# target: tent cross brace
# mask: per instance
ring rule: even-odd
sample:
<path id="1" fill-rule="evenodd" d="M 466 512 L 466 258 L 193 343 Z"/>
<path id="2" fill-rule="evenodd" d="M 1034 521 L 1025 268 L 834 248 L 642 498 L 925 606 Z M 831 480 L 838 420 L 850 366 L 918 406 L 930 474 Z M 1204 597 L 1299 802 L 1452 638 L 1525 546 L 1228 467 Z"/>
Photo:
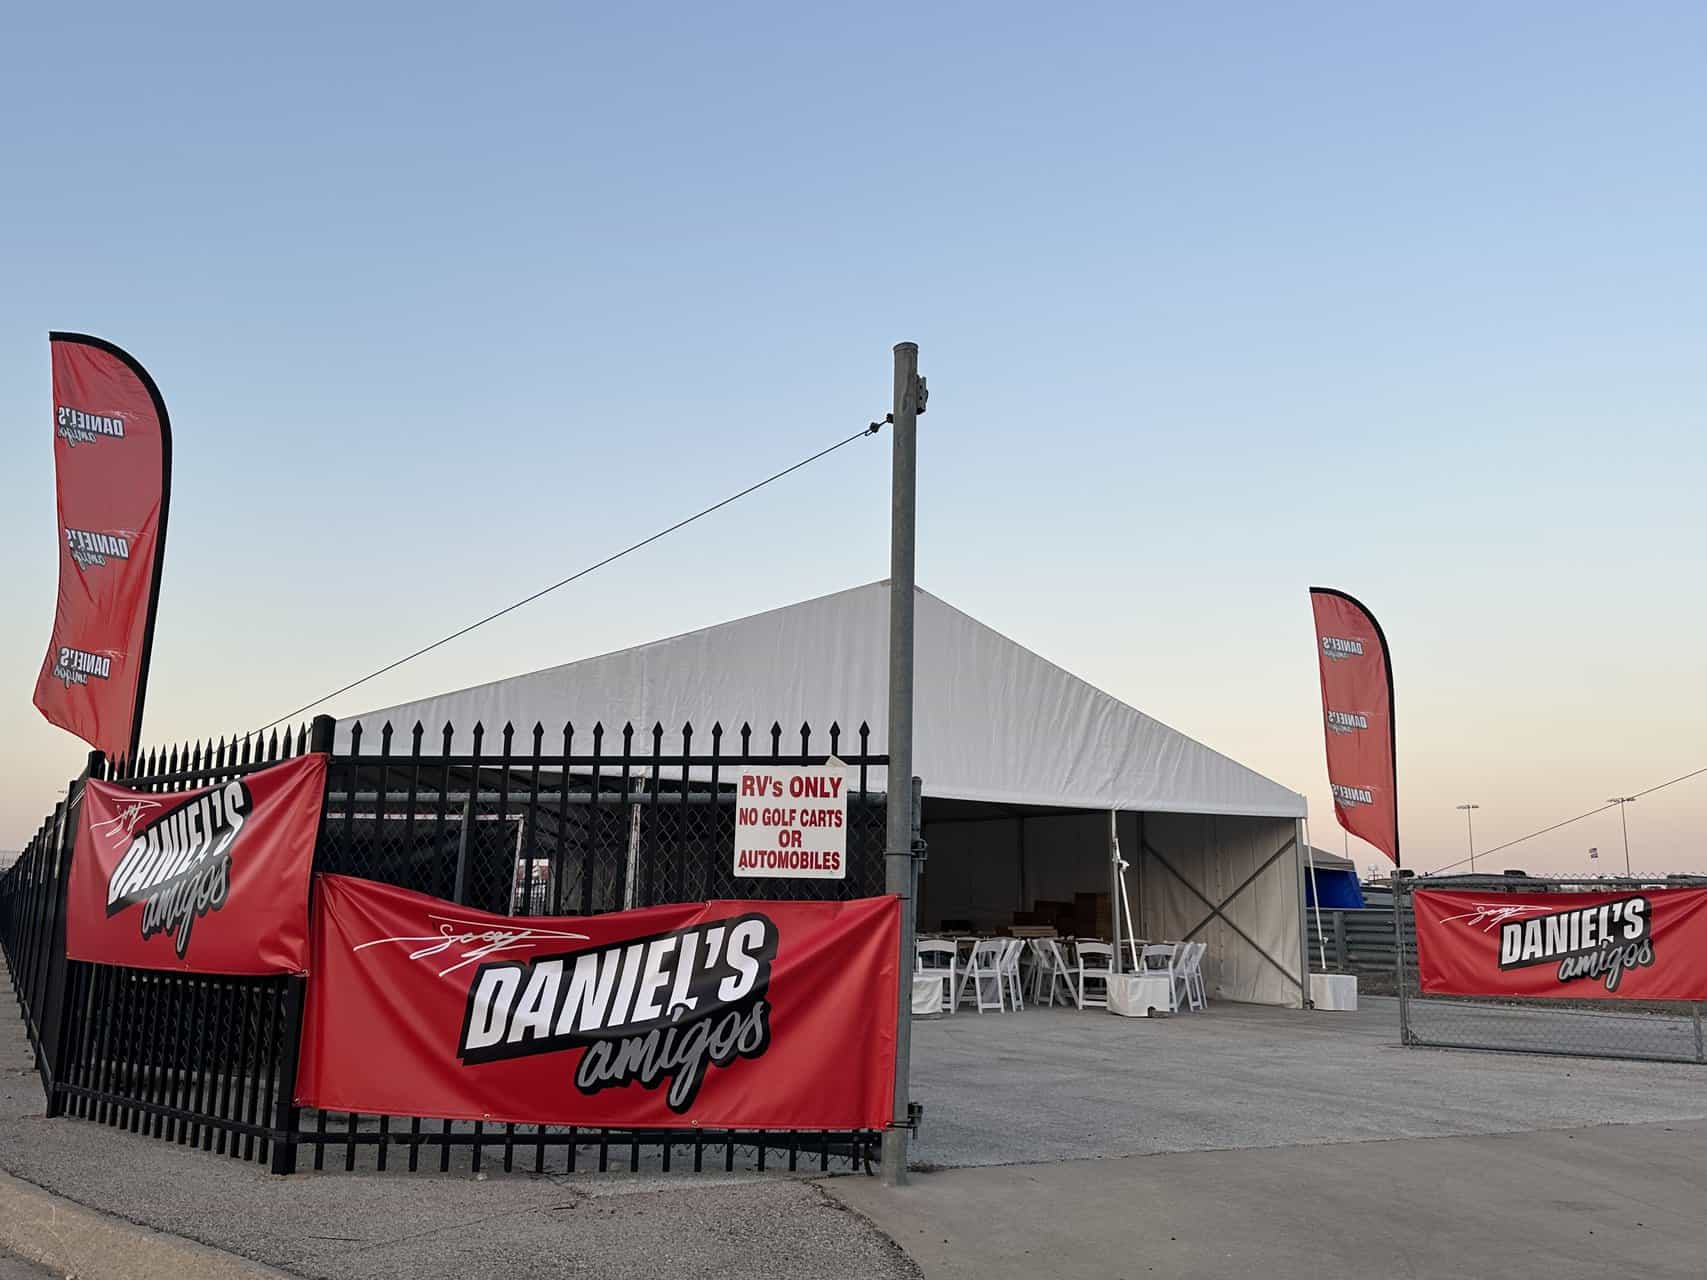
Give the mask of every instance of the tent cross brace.
<path id="1" fill-rule="evenodd" d="M 1212 902 L 1145 839 L 1141 848 L 1168 871 L 1209 909 L 1210 913 L 1186 934 L 1182 941 L 1188 941 L 1212 921 L 1218 917 L 1259 955 L 1273 966 L 1290 982 L 1302 991 L 1304 984 L 1226 915 L 1224 909 L 1278 860 L 1298 844 L 1295 835 L 1272 854 L 1218 905 Z"/>

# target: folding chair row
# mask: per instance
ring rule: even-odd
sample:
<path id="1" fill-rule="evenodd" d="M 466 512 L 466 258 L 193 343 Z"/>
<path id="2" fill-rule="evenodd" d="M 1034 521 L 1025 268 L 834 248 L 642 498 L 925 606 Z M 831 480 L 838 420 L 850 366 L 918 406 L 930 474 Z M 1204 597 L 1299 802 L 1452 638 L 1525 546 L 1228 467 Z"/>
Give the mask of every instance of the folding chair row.
<path id="1" fill-rule="evenodd" d="M 1057 939 L 992 939 L 977 941 L 969 958 L 962 964 L 955 942 L 922 938 L 915 943 L 917 975 L 935 978 L 945 983 L 945 1007 L 951 1013 L 970 1000 L 976 1011 L 1022 1011 L 1028 986 L 1032 1004 L 1055 1006 L 1058 997 L 1080 1009 L 1108 1007 L 1108 980 L 1113 974 L 1114 947 L 1109 944 L 1083 940 L 1076 945 L 1077 964 L 1069 963 Z M 1169 1011 L 1204 1009 L 1207 1001 L 1200 965 L 1207 945 L 1201 942 L 1171 943 L 1135 943 L 1135 969 L 1150 976 L 1165 976 L 1169 982 Z M 1021 963 L 1029 951 L 1030 976 L 1021 975 Z"/>

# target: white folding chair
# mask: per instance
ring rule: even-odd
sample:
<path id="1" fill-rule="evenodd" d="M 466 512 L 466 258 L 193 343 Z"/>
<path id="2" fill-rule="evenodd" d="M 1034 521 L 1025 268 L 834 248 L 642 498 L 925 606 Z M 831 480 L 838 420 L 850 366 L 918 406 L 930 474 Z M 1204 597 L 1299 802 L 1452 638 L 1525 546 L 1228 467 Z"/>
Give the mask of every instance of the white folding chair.
<path id="1" fill-rule="evenodd" d="M 1020 971 L 1020 960 L 1025 948 L 1023 939 L 1012 939 L 1007 942 L 1001 963 L 1004 982 L 1004 992 L 1010 999 L 1013 1011 L 1023 1011 L 1024 1005 L 1022 995 L 1023 983 Z"/>
<path id="2" fill-rule="evenodd" d="M 1207 1005 L 1206 992 L 1201 971 L 1201 963 L 1208 944 L 1201 942 L 1183 944 L 1186 954 L 1179 970 L 1190 1009 L 1201 1012 Z"/>
<path id="3" fill-rule="evenodd" d="M 1061 950 L 1059 942 L 1052 938 L 1032 940 L 1035 961 L 1033 969 L 1031 997 L 1033 1004 L 1055 1006 L 1057 987 L 1064 987 L 1063 1004 L 1077 1004 L 1077 993 L 1073 972 Z"/>
<path id="4" fill-rule="evenodd" d="M 1114 949 L 1111 944 L 1087 941 L 1077 942 L 1078 963 L 1076 996 L 1078 1009 L 1082 1010 L 1087 1007 L 1108 1008 L 1108 979 L 1112 976 Z M 1089 982 L 1101 983 L 1101 996 L 1095 996 L 1089 989 Z"/>
<path id="5" fill-rule="evenodd" d="M 957 987 L 956 979 L 957 967 L 957 948 L 955 942 L 938 939 L 920 939 L 915 942 L 916 962 L 916 974 L 921 977 L 935 978 L 945 983 L 945 1008 L 948 1013 L 955 1012 Z"/>
<path id="6" fill-rule="evenodd" d="M 990 939 L 977 941 L 961 975 L 956 1004 L 965 1002 L 969 986 L 976 1009 L 980 1014 L 987 1009 L 1005 1011 L 1003 962 L 1007 951 L 1007 939 Z M 992 994 L 986 1000 L 986 988 Z"/>
<path id="7" fill-rule="evenodd" d="M 1153 943 L 1143 946 L 1140 958 L 1140 972 L 1148 977 L 1164 977 L 1168 980 L 1169 996 L 1169 1012 L 1178 1011 L 1178 988 L 1180 980 L 1176 958 L 1181 946 L 1190 944 Z"/>

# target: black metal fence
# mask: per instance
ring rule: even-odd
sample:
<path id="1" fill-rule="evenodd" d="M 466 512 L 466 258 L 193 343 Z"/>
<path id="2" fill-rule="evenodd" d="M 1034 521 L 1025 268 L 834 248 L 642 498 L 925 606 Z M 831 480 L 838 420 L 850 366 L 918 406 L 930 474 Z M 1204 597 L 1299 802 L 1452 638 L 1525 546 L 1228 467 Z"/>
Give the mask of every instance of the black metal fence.
<path id="1" fill-rule="evenodd" d="M 866 724 L 846 740 L 838 724 L 815 742 L 809 725 L 787 739 L 777 723 L 757 741 L 746 724 L 731 739 L 718 724 L 700 738 L 689 724 L 669 740 L 660 724 L 639 738 L 629 724 L 612 740 L 600 724 L 581 737 L 568 725 L 550 739 L 537 723 L 520 744 L 509 724 L 492 740 L 479 723 L 463 738 L 448 724 L 431 741 L 418 723 L 401 743 L 388 723 L 375 734 L 353 725 L 345 752 L 331 756 L 315 869 L 384 881 L 501 915 L 592 914 L 662 903 L 731 897 L 840 899 L 877 895 L 884 890 L 885 796 L 870 791 L 871 773 L 888 759 L 872 752 Z M 292 1172 L 305 1145 L 319 1170 L 331 1151 L 344 1168 L 423 1167 L 481 1169 L 488 1158 L 513 1169 L 518 1155 L 536 1172 L 600 1169 L 869 1168 L 879 1148 L 880 1133 L 636 1130 L 457 1122 L 431 1117 L 304 1114 L 293 1103 L 305 980 L 213 977 L 69 962 L 64 959 L 65 890 L 83 778 L 78 780 L 15 865 L 0 876 L 0 936 L 52 1114 L 66 1114 Z M 735 777 L 745 765 L 813 765 L 841 759 L 850 774 L 845 880 L 751 880 L 734 875 Z M 172 748 L 113 765 L 112 777 L 140 790 L 165 793 L 206 786 L 312 749 L 332 753 L 334 724 L 322 716 L 311 728 Z M 83 777 L 102 776 L 98 754 Z"/>
<path id="2" fill-rule="evenodd" d="M 48 1080 L 60 1030 L 59 1018 L 45 1019 L 44 1012 L 62 1006 L 65 977 L 63 889 L 69 862 L 79 782 L 72 781 L 67 800 L 59 803 L 0 879 L 0 944 L 19 1004 L 25 1032 L 43 1080 Z"/>
<path id="3" fill-rule="evenodd" d="M 1398 941 L 1391 907 L 1311 909 L 1308 936 L 1311 964 L 1320 972 L 1352 974 L 1359 978 L 1359 989 L 1363 994 L 1396 995 Z M 1414 923 L 1407 917 L 1406 951 L 1415 961 Z"/>
<path id="4" fill-rule="evenodd" d="M 1553 880 L 1534 877 L 1460 877 L 1398 878 L 1395 899 L 1397 922 L 1392 912 L 1382 912 L 1399 958 L 1397 981 L 1401 1041 L 1408 1046 L 1418 1046 L 1672 1062 L 1707 1063 L 1701 1004 L 1677 1001 L 1587 1000 L 1535 999 L 1425 995 L 1420 991 L 1412 894 L 1417 888 L 1480 892 L 1492 895 L 1516 891 L 1589 889 L 1611 891 L 1647 888 L 1707 887 L 1707 877 L 1669 877 L 1661 881 L 1614 877 L 1585 880 Z"/>
<path id="5" fill-rule="evenodd" d="M 316 868 L 396 884 L 497 914 L 595 914 L 632 907 L 733 897 L 835 899 L 871 896 L 884 892 L 885 803 L 870 790 L 870 770 L 888 762 L 870 751 L 870 728 L 862 723 L 848 741 L 835 723 L 816 745 L 809 725 L 788 737 L 777 723 L 756 742 L 750 725 L 729 736 L 719 724 L 701 736 L 688 724 L 669 742 L 661 724 L 641 735 L 629 724 L 612 736 L 599 723 L 580 735 L 572 724 L 551 735 L 538 723 L 521 739 L 508 723 L 493 737 L 478 723 L 463 737 L 449 724 L 431 742 L 417 723 L 402 742 L 389 723 L 373 733 L 357 722 L 349 731 L 348 753 L 334 757 L 329 773 L 325 827 Z M 846 879 L 838 880 L 739 879 L 734 873 L 735 779 L 742 766 L 823 764 L 830 757 L 840 758 L 850 771 Z"/>

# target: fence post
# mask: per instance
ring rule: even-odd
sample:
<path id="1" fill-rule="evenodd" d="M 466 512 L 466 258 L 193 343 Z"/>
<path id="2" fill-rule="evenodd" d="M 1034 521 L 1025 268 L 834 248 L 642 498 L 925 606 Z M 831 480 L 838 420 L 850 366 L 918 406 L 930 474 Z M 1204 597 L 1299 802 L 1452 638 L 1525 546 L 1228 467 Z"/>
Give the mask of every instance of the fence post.
<path id="1" fill-rule="evenodd" d="M 1349 971 L 1350 967 L 1347 941 L 1346 914 L 1343 908 L 1333 911 L 1336 971 L 1342 973 Z"/>
<path id="2" fill-rule="evenodd" d="M 286 980 L 283 1015 L 283 1038 L 272 1122 L 274 1133 L 271 1150 L 270 1169 L 273 1174 L 288 1174 L 296 1172 L 300 1110 L 295 1101 L 296 1083 L 305 1005 L 307 978 L 292 976 Z M 310 722 L 309 751 L 331 755 L 334 745 L 335 721 L 328 715 L 318 715 Z M 325 829 L 325 801 L 323 795 L 321 824 L 313 863 L 318 866 L 320 858 L 320 839 Z M 311 874 L 308 907 L 312 913 L 314 882 Z M 331 787 L 332 771 L 328 766 L 326 786 Z M 354 806 L 354 786 L 348 802 Z M 382 776 L 379 786 L 386 785 Z"/>
<path id="3" fill-rule="evenodd" d="M 62 1086 L 74 1031 L 67 1006 L 69 987 L 66 948 L 66 917 L 70 871 L 86 780 L 104 776 L 105 755 L 97 750 L 89 752 L 84 773 L 71 782 L 58 844 L 57 881 L 52 892 L 52 917 L 48 933 L 49 945 L 42 1015 L 38 1023 L 41 1040 L 40 1050 L 46 1103 L 44 1113 L 49 1118 L 64 1114 Z"/>
<path id="4" fill-rule="evenodd" d="M 1393 909 L 1395 935 L 1395 965 L 1396 987 L 1398 995 L 1401 1044 L 1408 1046 L 1411 1042 L 1410 1034 L 1403 923 L 1403 896 L 1406 882 L 1395 869 L 1392 879 Z"/>
<path id="5" fill-rule="evenodd" d="M 468 796 L 463 809 L 454 875 L 453 901 L 460 905 L 467 905 L 467 877 L 471 835 L 474 825 L 479 772 L 477 767 L 473 775 Z"/>
<path id="6" fill-rule="evenodd" d="M 1707 1045 L 1704 1045 L 1703 1030 L 1701 1015 L 1701 1006 L 1699 1002 L 1692 1002 L 1691 1007 L 1696 1062 L 1707 1062 Z"/>

